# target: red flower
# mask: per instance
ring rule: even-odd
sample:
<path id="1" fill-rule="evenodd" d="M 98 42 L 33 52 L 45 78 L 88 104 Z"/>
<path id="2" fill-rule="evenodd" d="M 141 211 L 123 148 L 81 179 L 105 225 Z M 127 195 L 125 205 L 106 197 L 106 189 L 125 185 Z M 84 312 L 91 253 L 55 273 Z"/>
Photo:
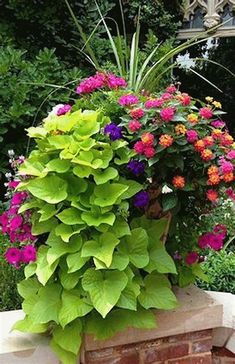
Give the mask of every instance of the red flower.
<path id="1" fill-rule="evenodd" d="M 217 201 L 219 196 L 217 191 L 212 189 L 211 189 L 207 191 L 206 195 L 208 200 L 212 202 L 216 202 Z"/>
<path id="2" fill-rule="evenodd" d="M 142 125 L 141 124 L 138 120 L 133 120 L 128 123 L 128 127 L 131 132 L 135 132 L 139 130 L 140 129 Z"/>
<path id="3" fill-rule="evenodd" d="M 131 117 L 135 119 L 139 119 L 143 117 L 144 115 L 144 110 L 140 108 L 136 109 L 134 109 L 130 111 L 130 113 Z"/>
<path id="4" fill-rule="evenodd" d="M 179 176 L 175 176 L 172 181 L 173 186 L 178 189 L 181 189 L 185 187 L 186 181 L 185 183 L 185 178 L 181 176 L 177 175 Z"/>
<path id="5" fill-rule="evenodd" d="M 146 149 L 145 147 L 144 154 L 147 158 L 152 158 L 153 156 L 154 158 L 155 152 L 154 148 L 150 147 L 147 147 Z"/>

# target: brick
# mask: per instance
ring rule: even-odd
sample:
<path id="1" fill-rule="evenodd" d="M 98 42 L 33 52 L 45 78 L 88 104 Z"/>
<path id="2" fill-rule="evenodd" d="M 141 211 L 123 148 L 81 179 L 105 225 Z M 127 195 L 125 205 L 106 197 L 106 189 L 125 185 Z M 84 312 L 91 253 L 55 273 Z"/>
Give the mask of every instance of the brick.
<path id="1" fill-rule="evenodd" d="M 140 362 L 139 358 L 139 354 L 137 352 L 126 356 L 122 356 L 119 361 L 118 364 L 139 364 Z"/>
<path id="2" fill-rule="evenodd" d="M 203 355 L 194 355 L 181 358 L 170 360 L 166 363 L 169 364 L 212 364 L 211 352 Z"/>
<path id="3" fill-rule="evenodd" d="M 162 340 L 164 343 L 168 342 L 170 343 L 186 341 L 191 341 L 208 338 L 212 337 L 212 330 L 208 329 L 207 330 L 191 332 L 189 333 L 179 335 L 167 337 L 162 339 Z"/>
<path id="4" fill-rule="evenodd" d="M 210 339 L 198 340 L 200 341 L 194 341 L 192 344 L 192 353 L 198 353 L 209 352 L 212 348 L 212 338 L 208 338 Z"/>
<path id="5" fill-rule="evenodd" d="M 222 348 L 214 347 L 212 353 L 213 353 L 213 357 L 214 356 L 229 358 L 234 358 L 235 360 L 235 354 L 225 348 Z M 235 364 L 235 361 L 234 362 Z"/>
<path id="6" fill-rule="evenodd" d="M 87 358 L 86 356 L 85 363 L 86 364 L 120 364 L 120 357 L 112 357 L 100 358 L 96 357 L 98 358 Z"/>
<path id="7" fill-rule="evenodd" d="M 173 358 L 181 357 L 187 355 L 189 352 L 189 345 L 187 344 L 181 344 L 179 345 L 165 345 L 161 347 L 157 348 L 153 348 L 143 351 L 141 354 L 142 359 L 144 364 L 148 364 L 153 363 L 157 361 L 166 360 Z"/>

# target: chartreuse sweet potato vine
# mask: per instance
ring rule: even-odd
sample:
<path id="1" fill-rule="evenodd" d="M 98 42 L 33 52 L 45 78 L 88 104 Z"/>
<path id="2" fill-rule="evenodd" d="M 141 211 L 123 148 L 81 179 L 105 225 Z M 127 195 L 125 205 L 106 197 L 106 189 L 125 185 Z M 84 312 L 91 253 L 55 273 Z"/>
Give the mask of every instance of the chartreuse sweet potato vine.
<path id="1" fill-rule="evenodd" d="M 174 262 L 165 249 L 161 240 L 167 225 L 167 219 L 149 220 L 144 217 L 129 216 L 129 207 L 132 197 L 142 189 L 142 184 L 126 178 L 126 165 L 133 154 L 126 141 L 122 140 L 111 141 L 103 132 L 103 127 L 111 121 L 99 111 L 82 111 L 78 110 L 61 116 L 49 116 L 40 127 L 28 128 L 28 135 L 36 141 L 36 146 L 19 171 L 25 178 L 18 189 L 27 191 L 30 197 L 21 207 L 19 212 L 32 210 L 32 235 L 39 235 L 42 242 L 38 248 L 36 261 L 25 266 L 25 280 L 19 284 L 19 292 L 24 299 L 23 309 L 26 314 L 25 318 L 15 324 L 14 329 L 35 333 L 40 333 L 48 331 L 52 334 L 51 347 L 63 363 L 68 364 L 76 363 L 81 343 L 83 333 L 92 333 L 99 339 L 104 339 L 129 326 L 141 328 L 152 328 L 156 326 L 155 317 L 149 308 L 170 309 L 176 307 L 176 300 L 165 273 L 176 273 Z"/>

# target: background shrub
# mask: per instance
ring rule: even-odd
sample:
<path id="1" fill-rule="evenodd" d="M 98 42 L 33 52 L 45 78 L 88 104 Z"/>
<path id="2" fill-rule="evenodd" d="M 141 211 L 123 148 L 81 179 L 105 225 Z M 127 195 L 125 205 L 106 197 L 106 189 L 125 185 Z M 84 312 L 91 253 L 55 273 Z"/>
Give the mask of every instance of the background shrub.
<path id="1" fill-rule="evenodd" d="M 0 234 L 0 311 L 5 311 L 9 310 L 20 309 L 22 300 L 18 293 L 17 288 L 17 283 L 21 281 L 24 278 L 23 269 L 18 270 L 9 265 L 5 260 L 4 255 L 7 246 L 9 246 L 9 242 L 7 238 Z"/>

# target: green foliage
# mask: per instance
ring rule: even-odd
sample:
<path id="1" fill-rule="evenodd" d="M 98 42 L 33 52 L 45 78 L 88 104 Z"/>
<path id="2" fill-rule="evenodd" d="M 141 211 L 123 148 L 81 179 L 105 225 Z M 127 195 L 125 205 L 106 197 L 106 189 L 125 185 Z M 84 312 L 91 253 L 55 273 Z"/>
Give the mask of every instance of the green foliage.
<path id="1" fill-rule="evenodd" d="M 40 235 L 46 233 L 44 243 L 39 246 L 36 261 L 25 268 L 26 279 L 20 283 L 18 289 L 24 299 L 23 308 L 26 314 L 26 319 L 16 324 L 15 329 L 34 332 L 43 332 L 50 328 L 52 335 L 51 346 L 63 363 L 75 363 L 83 332 L 92 332 L 98 338 L 109 337 L 118 331 L 130 326 L 142 328 L 156 327 L 155 319 L 149 308 L 170 309 L 176 307 L 177 302 L 165 273 L 176 273 L 176 269 L 161 240 L 168 222 L 166 218 L 158 220 L 149 220 L 145 217 L 133 218 L 131 208 L 129 220 L 119 207 L 123 204 L 128 211 L 131 198 L 143 188 L 141 184 L 129 178 L 128 172 L 121 166 L 129 161 L 133 153 L 126 142 L 117 140 L 113 142 L 103 134 L 103 128 L 110 120 L 99 111 L 77 110 L 62 116 L 48 116 L 40 127 L 30 127 L 28 133 L 36 142 L 36 146 L 21 170 L 32 177 L 24 179 L 19 188 L 30 193 L 30 203 L 33 213 L 33 232 Z M 116 325 L 118 313 L 120 322 Z"/>
<path id="2" fill-rule="evenodd" d="M 227 292 L 235 294 L 235 256 L 234 252 L 226 251 L 227 250 L 222 250 L 218 252 L 210 252 L 207 257 L 206 261 L 201 265 L 204 273 L 208 276 L 210 282 L 205 282 L 201 280 L 197 280 L 197 285 L 201 288 L 206 290 L 223 292 Z"/>
<path id="3" fill-rule="evenodd" d="M 17 291 L 17 283 L 21 281 L 24 276 L 22 269 L 16 270 L 6 262 L 4 258 L 4 254 L 6 249 L 10 244 L 8 240 L 4 235 L 0 235 L 0 311 L 5 311 L 17 309 L 20 309 L 22 300 L 20 296 Z"/>
<path id="4" fill-rule="evenodd" d="M 24 129 L 32 124 L 41 120 L 42 116 L 56 104 L 59 96 L 61 102 L 67 102 L 72 95 L 73 89 L 80 78 L 83 74 L 76 68 L 71 68 L 59 61 L 55 54 L 55 50 L 43 49 L 35 57 L 33 61 L 28 60 L 26 52 L 10 46 L 0 46 L 0 105 L 0 140 L 1 152 L 0 156 L 1 166 L 0 171 L 3 171 L 7 163 L 6 155 L 8 149 L 14 149 L 17 154 L 25 154 L 27 141 L 25 136 Z M 75 80 L 67 86 L 56 89 L 53 85 L 57 85 L 61 86 L 71 80 Z M 46 108 L 43 103 L 47 97 Z M 51 94 L 48 98 L 49 92 Z"/>

